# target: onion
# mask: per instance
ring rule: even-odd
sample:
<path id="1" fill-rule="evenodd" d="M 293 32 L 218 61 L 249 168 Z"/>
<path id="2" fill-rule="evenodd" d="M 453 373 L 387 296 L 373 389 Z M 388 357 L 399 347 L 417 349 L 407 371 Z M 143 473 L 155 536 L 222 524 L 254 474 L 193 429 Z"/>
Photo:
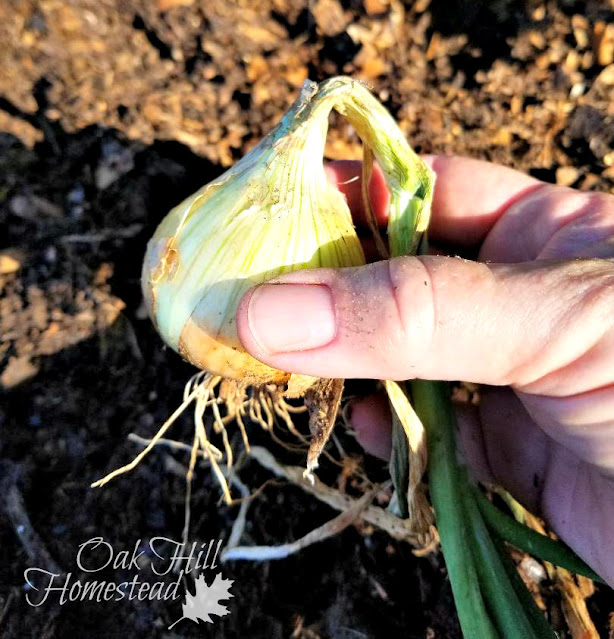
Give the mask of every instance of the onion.
<path id="1" fill-rule="evenodd" d="M 215 375 L 255 384 L 288 382 L 290 374 L 267 367 L 244 351 L 237 337 L 235 316 L 240 299 L 249 288 L 286 272 L 315 267 L 349 267 L 366 263 L 345 199 L 326 177 L 322 160 L 329 114 L 333 107 L 347 115 L 366 144 L 367 155 L 379 161 L 391 191 L 390 242 L 393 255 L 413 252 L 426 223 L 425 206 L 430 200 L 431 174 L 425 164 L 413 153 L 391 117 L 362 84 L 346 78 L 332 78 L 319 86 L 307 80 L 299 97 L 274 130 L 232 168 L 178 205 L 164 218 L 149 243 L 143 266 L 142 287 L 148 311 L 164 341 L 197 367 Z"/>
<path id="2" fill-rule="evenodd" d="M 300 438 L 292 422 L 293 407 L 285 400 L 302 397 L 310 417 L 311 438 L 306 473 L 310 477 L 335 423 L 343 389 L 343 380 L 318 379 L 276 370 L 256 360 L 243 349 L 237 336 L 235 315 L 239 301 L 248 289 L 281 274 L 305 268 L 359 266 L 366 262 L 345 198 L 327 179 L 322 162 L 330 113 L 333 108 L 349 119 L 364 143 L 363 197 L 368 219 L 383 257 L 388 254 L 372 213 L 366 189 L 375 160 L 382 170 L 390 193 L 388 240 L 391 256 L 416 253 L 428 223 L 434 178 L 432 171 L 410 147 L 391 116 L 362 83 L 340 76 L 317 84 L 306 80 L 298 98 L 276 127 L 231 169 L 172 209 L 160 224 L 149 242 L 142 269 L 142 288 L 147 309 L 162 339 L 201 371 L 187 384 L 183 403 L 134 461 L 94 484 L 101 485 L 135 466 L 155 445 L 185 407 L 195 400 L 195 435 L 190 466 L 190 478 L 199 449 L 209 459 L 229 502 L 230 494 L 218 461 L 224 456 L 208 439 L 203 417 L 206 409 L 213 411 L 215 430 L 223 436 L 227 466 L 233 462 L 225 426 L 236 419 L 249 449 L 243 418 L 248 417 L 270 431 L 278 418 Z"/>

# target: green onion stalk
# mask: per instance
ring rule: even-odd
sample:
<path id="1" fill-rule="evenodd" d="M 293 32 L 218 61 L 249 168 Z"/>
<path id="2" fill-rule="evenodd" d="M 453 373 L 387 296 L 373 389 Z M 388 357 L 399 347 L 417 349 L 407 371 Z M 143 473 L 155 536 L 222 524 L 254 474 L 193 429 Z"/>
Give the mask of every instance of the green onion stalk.
<path id="1" fill-rule="evenodd" d="M 381 257 L 414 255 L 425 250 L 435 175 L 411 148 L 393 118 L 362 83 L 341 76 L 317 83 L 306 81 L 298 98 L 276 127 L 232 168 L 173 208 L 160 224 L 149 242 L 143 266 L 142 285 L 146 307 L 156 328 L 164 341 L 200 370 L 186 387 L 184 402 L 133 462 L 96 482 L 97 486 L 135 466 L 163 435 L 187 404 L 195 402 L 195 431 L 188 483 L 198 454 L 208 457 L 228 502 L 232 499 L 225 481 L 233 456 L 225 426 L 235 420 L 249 448 L 245 425 L 248 420 L 271 430 L 279 418 L 300 437 L 291 420 L 295 405 L 287 400 L 302 398 L 308 410 L 312 435 L 306 462 L 306 476 L 311 476 L 335 423 L 343 389 L 343 380 L 318 379 L 276 370 L 256 360 L 244 350 L 237 336 L 235 315 L 239 301 L 249 288 L 284 273 L 307 268 L 360 266 L 366 262 L 345 198 L 327 179 L 322 162 L 330 112 L 334 109 L 347 118 L 363 141 L 363 200 Z M 413 380 L 407 386 L 383 379 L 394 413 L 393 451 L 390 467 L 395 490 L 393 511 L 408 519 L 408 529 L 428 537 L 436 526 L 452 586 L 461 626 L 466 639 L 531 639 L 556 637 L 523 584 L 507 552 L 505 542 L 586 574 L 595 575 L 568 548 L 521 525 L 491 503 L 473 481 L 455 443 L 455 419 L 447 383 Z M 387 244 L 380 235 L 365 191 L 375 161 L 382 170 L 390 195 Z M 223 450 L 209 442 L 204 413 L 210 411 L 214 430 L 222 436 Z M 427 471 L 429 504 L 423 474 Z"/>

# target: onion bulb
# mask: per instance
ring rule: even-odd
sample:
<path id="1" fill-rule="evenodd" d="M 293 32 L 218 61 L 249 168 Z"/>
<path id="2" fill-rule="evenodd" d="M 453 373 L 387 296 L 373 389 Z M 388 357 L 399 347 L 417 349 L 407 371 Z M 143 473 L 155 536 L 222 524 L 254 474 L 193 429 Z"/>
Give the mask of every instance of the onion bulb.
<path id="1" fill-rule="evenodd" d="M 428 169 L 410 148 L 392 118 L 363 85 L 347 78 L 333 78 L 318 85 L 307 80 L 299 97 L 276 127 L 231 169 L 172 209 L 160 224 L 149 243 L 143 265 L 142 286 L 147 309 L 164 341 L 192 364 L 215 375 L 247 382 L 252 385 L 289 382 L 290 374 L 266 366 L 244 351 L 237 336 L 235 316 L 240 299 L 249 288 L 289 271 L 308 268 L 357 266 L 366 263 L 345 198 L 327 179 L 322 162 L 330 110 L 335 108 L 347 116 L 363 139 L 367 153 L 381 164 L 391 193 L 389 238 L 393 254 L 408 253 L 425 227 L 424 204 L 430 199 Z"/>
<path id="2" fill-rule="evenodd" d="M 326 178 L 323 161 L 329 114 L 333 108 L 347 118 L 363 141 L 363 197 L 366 213 L 382 257 L 416 253 L 427 225 L 434 179 L 430 168 L 415 154 L 391 116 L 362 83 L 340 76 L 318 84 L 306 81 L 296 101 L 274 129 L 232 168 L 172 209 L 157 228 L 147 247 L 142 273 L 142 289 L 147 310 L 163 340 L 200 370 L 186 386 L 183 403 L 132 462 L 93 484 L 98 486 L 135 467 L 191 402 L 195 402 L 195 433 L 190 464 L 190 478 L 198 449 L 208 458 L 229 502 L 230 492 L 218 462 L 225 456 L 210 442 L 203 416 L 208 407 L 213 413 L 214 432 L 222 434 L 227 467 L 232 465 L 233 453 L 224 427 L 234 419 L 241 430 L 246 448 L 250 448 L 244 425 L 245 416 L 269 430 L 280 418 L 295 435 L 302 437 L 292 424 L 293 407 L 285 400 L 301 397 L 308 411 L 312 436 L 307 457 L 307 475 L 311 474 L 334 425 L 343 389 L 343 380 L 316 379 L 274 369 L 253 358 L 242 347 L 237 335 L 235 316 L 239 302 L 248 289 L 282 274 L 304 268 L 360 266 L 366 262 L 345 198 Z M 390 195 L 387 247 L 381 238 L 366 191 L 374 161 L 381 167 Z"/>

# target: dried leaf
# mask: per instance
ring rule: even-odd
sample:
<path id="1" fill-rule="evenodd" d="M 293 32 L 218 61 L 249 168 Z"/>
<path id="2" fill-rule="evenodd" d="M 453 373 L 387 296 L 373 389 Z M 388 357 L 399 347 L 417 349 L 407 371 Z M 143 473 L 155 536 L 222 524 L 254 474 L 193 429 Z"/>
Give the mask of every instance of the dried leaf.
<path id="1" fill-rule="evenodd" d="M 412 407 L 406 394 L 398 383 L 390 380 L 385 380 L 384 385 L 395 413 L 406 435 L 409 447 L 409 470 L 407 492 L 408 517 L 411 529 L 421 533 L 426 533 L 433 524 L 433 513 L 425 494 L 425 489 L 422 478 L 426 469 L 427 459 L 426 437 L 423 425 Z"/>
<path id="2" fill-rule="evenodd" d="M 308 476 L 317 467 L 319 457 L 334 427 L 343 390 L 344 382 L 340 379 L 320 379 L 306 392 L 304 402 L 308 409 L 310 417 L 310 428 L 313 438 L 310 445 L 307 458 L 307 472 Z"/>
<path id="3" fill-rule="evenodd" d="M 586 603 L 586 597 L 591 596 L 583 592 L 586 587 L 586 583 L 582 586 L 577 585 L 583 582 L 593 583 L 585 577 L 578 576 L 575 580 L 571 572 L 556 566 L 556 577 L 555 582 L 563 594 L 562 605 L 564 614 L 570 629 L 573 639 L 599 639 L 599 634 L 590 616 Z"/>
<path id="4" fill-rule="evenodd" d="M 409 484 L 409 448 L 406 435 L 396 413 L 392 410 L 392 449 L 389 464 L 389 470 L 394 488 L 395 489 L 388 507 L 389 511 L 397 516 L 405 519 L 409 517 L 409 508 L 407 498 L 407 488 Z"/>
<path id="5" fill-rule="evenodd" d="M 575 576 L 566 569 L 544 562 L 548 575 L 562 594 L 562 609 L 573 639 L 599 639 L 599 634 L 590 616 L 586 603 L 586 598 L 592 595 L 594 591 L 593 582 L 585 577 Z M 529 512 L 523 509 L 524 520 L 527 525 L 542 534 L 547 534 L 545 528 L 540 520 Z"/>

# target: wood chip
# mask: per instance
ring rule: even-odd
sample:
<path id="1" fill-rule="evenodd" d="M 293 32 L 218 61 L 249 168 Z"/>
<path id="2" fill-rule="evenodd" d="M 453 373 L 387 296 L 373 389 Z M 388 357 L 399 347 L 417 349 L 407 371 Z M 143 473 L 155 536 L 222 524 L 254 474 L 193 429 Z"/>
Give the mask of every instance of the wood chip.
<path id="1" fill-rule="evenodd" d="M 573 35 L 578 49 L 584 49 L 588 47 L 590 43 L 589 32 L 588 34 L 589 24 L 587 18 L 579 14 L 572 16 L 571 22 Z"/>
<path id="2" fill-rule="evenodd" d="M 610 86 L 614 85 L 614 64 L 610 64 L 602 70 L 600 74 L 596 77 L 596 82 L 605 85 Z"/>
<path id="3" fill-rule="evenodd" d="M 599 184 L 601 180 L 599 176 L 593 173 L 589 173 L 584 175 L 583 179 L 577 188 L 579 188 L 582 190 L 591 190 Z"/>
<path id="4" fill-rule="evenodd" d="M 376 15 L 384 13 L 388 11 L 390 4 L 387 0 L 364 0 L 364 7 L 367 15 Z"/>
<path id="5" fill-rule="evenodd" d="M 602 66 L 606 66 L 614 62 L 614 23 L 606 23 L 602 21 L 597 21 L 595 25 L 593 34 L 594 38 L 594 47 L 597 63 Z"/>
<path id="6" fill-rule="evenodd" d="M 378 77 L 385 74 L 389 69 L 388 63 L 384 60 L 375 47 L 371 44 L 367 43 L 362 48 L 355 58 L 355 64 L 361 69 L 360 74 L 361 78 L 368 81 L 374 80 Z"/>
<path id="7" fill-rule="evenodd" d="M 170 10 L 179 7 L 185 7 L 194 5 L 194 0 L 158 0 L 157 5 L 158 11 L 162 12 Z"/>
<path id="8" fill-rule="evenodd" d="M 594 586 L 592 581 L 582 576 L 575 576 L 566 569 L 544 562 L 546 572 L 561 594 L 561 605 L 564 615 L 569 627 L 572 639 L 599 639 L 599 635 L 588 611 L 586 599 L 594 593 Z M 527 511 L 523 509 L 526 524 L 541 534 L 547 534 L 545 527 L 539 519 Z"/>
<path id="9" fill-rule="evenodd" d="M 6 367 L 0 375 L 0 385 L 6 389 L 14 388 L 25 381 L 35 376 L 38 372 L 38 367 L 34 365 L 28 356 L 10 357 Z"/>
<path id="10" fill-rule="evenodd" d="M 512 134 L 510 130 L 506 128 L 500 128 L 495 134 L 492 139 L 492 143 L 497 146 L 501 146 L 506 147 L 510 145 L 512 141 Z"/>
<path id="11" fill-rule="evenodd" d="M 5 275 L 13 273 L 18 271 L 21 267 L 20 261 L 15 253 L 10 251 L 2 251 L 0 254 L 0 275 Z"/>
<path id="12" fill-rule="evenodd" d="M 425 12 L 428 8 L 430 4 L 430 0 L 416 0 L 416 2 L 414 3 L 412 8 L 415 13 L 419 14 Z"/>
<path id="13" fill-rule="evenodd" d="M 566 186 L 570 186 L 578 180 L 580 173 L 578 169 L 574 167 L 570 166 L 559 167 L 556 171 L 556 181 L 557 185 Z"/>
<path id="14" fill-rule="evenodd" d="M 313 7 L 312 12 L 318 28 L 319 32 L 326 36 L 334 36 L 344 31 L 348 24 L 349 20 L 340 4 L 337 0 L 318 0 Z"/>

